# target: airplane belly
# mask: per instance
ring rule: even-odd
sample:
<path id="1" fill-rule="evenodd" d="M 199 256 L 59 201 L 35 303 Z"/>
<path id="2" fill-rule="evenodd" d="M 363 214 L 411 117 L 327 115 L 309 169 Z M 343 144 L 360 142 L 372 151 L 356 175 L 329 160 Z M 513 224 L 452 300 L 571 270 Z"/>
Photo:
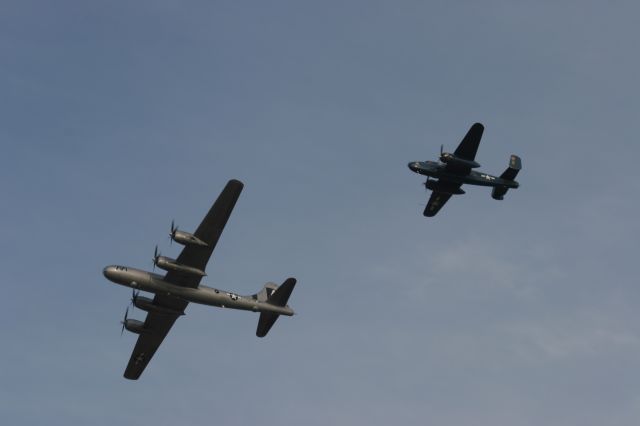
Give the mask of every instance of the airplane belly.
<path id="1" fill-rule="evenodd" d="M 211 306 L 224 307 L 243 310 L 258 311 L 258 306 L 259 302 L 249 297 L 240 296 L 234 293 L 215 289 L 203 286 L 198 288 L 184 288 L 174 295 L 190 302 Z"/>
<path id="2" fill-rule="evenodd" d="M 159 279 L 150 278 L 142 281 L 136 288 L 158 294 L 165 294 L 193 303 L 211 306 L 258 312 L 271 312 L 283 315 L 292 315 L 291 309 L 287 307 L 282 307 L 260 302 L 250 296 L 241 296 L 234 293 L 220 290 L 204 286 L 193 288 L 178 286 Z"/>
<path id="3" fill-rule="evenodd" d="M 489 187 L 498 186 L 500 179 L 490 175 L 482 173 L 477 172 L 473 172 L 467 176 L 464 183 L 466 183 L 478 186 L 487 186 Z"/>

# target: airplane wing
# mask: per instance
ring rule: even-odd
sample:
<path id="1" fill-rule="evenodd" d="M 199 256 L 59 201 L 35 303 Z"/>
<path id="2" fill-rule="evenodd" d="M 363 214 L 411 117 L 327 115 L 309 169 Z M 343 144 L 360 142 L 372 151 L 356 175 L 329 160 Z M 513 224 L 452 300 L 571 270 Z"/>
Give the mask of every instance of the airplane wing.
<path id="1" fill-rule="evenodd" d="M 186 245 L 177 259 L 178 263 L 204 270 L 236 203 L 243 188 L 243 184 L 236 180 L 230 180 L 225 187 L 193 235 L 206 243 L 206 247 L 194 245 Z M 145 326 L 147 331 L 139 336 L 124 374 L 125 378 L 134 380 L 138 379 L 176 320 L 181 315 L 151 312 L 146 315 Z M 165 281 L 184 286 L 194 288 L 199 285 L 201 277 L 191 274 L 186 274 L 170 271 L 165 276 Z M 178 312 L 183 312 L 189 302 L 170 296 L 157 294 L 154 299 L 154 304 L 171 309 Z"/>
<path id="2" fill-rule="evenodd" d="M 454 153 L 455 156 L 468 160 L 474 161 L 484 129 L 483 125 L 479 123 L 474 123 L 471 127 L 457 148 Z"/>
<path id="3" fill-rule="evenodd" d="M 427 205 L 424 210 L 423 215 L 427 217 L 431 217 L 435 216 L 438 212 L 444 205 L 448 201 L 452 194 L 433 191 Z"/>
<path id="4" fill-rule="evenodd" d="M 186 245 L 176 260 L 180 264 L 197 268 L 198 269 L 204 271 L 209 260 L 243 188 L 243 183 L 237 180 L 230 180 L 199 226 L 194 234 L 196 237 L 205 242 L 208 246 Z M 174 271 L 169 271 L 165 277 L 165 281 L 175 284 L 193 288 L 197 287 L 202 277 L 191 274 L 186 274 Z"/>
<path id="5" fill-rule="evenodd" d="M 441 190 L 433 190 L 426 207 L 423 213 L 423 215 L 427 217 L 431 217 L 435 216 L 444 205 L 450 198 L 456 190 L 460 189 L 461 184 L 444 182 L 441 179 L 439 182 Z"/>
<path id="6" fill-rule="evenodd" d="M 125 371 L 124 377 L 131 380 L 137 380 L 145 369 L 147 365 L 166 336 L 179 315 L 163 314 L 152 312 L 147 314 L 145 322 L 145 329 L 150 331 L 140 334 Z M 170 296 L 160 295 L 156 295 L 153 302 L 163 306 L 170 307 L 179 311 L 183 311 L 186 307 L 188 302 Z"/>

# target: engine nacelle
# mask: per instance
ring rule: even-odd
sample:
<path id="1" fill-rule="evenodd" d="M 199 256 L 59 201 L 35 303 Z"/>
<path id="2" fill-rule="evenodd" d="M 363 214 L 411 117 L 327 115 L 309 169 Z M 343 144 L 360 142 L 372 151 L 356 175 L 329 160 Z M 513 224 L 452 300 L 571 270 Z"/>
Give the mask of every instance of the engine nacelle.
<path id="1" fill-rule="evenodd" d="M 445 193 L 456 195 L 460 195 L 466 192 L 460 188 L 453 189 L 449 187 L 443 186 L 437 181 L 433 180 L 427 180 L 425 183 L 425 187 L 430 190 Z"/>
<path id="2" fill-rule="evenodd" d="M 133 298 L 133 305 L 138 308 L 144 311 L 148 312 L 152 312 L 161 314 L 180 315 L 184 315 L 184 312 L 161 306 L 154 304 L 152 299 L 142 296 L 135 295 Z"/>
<path id="3" fill-rule="evenodd" d="M 189 245 L 194 245 L 204 247 L 208 246 L 208 244 L 200 239 L 194 235 L 184 231 L 176 230 L 170 234 L 172 240 L 178 243 L 186 246 Z"/>
<path id="4" fill-rule="evenodd" d="M 202 277 L 207 275 L 205 272 L 197 268 L 177 263 L 175 259 L 170 258 L 163 256 L 157 256 L 154 260 L 155 265 L 162 269 L 166 271 L 174 271 L 194 275 Z"/>
<path id="5" fill-rule="evenodd" d="M 440 161 L 444 163 L 449 164 L 456 166 L 472 168 L 477 168 L 481 165 L 475 161 L 465 159 L 458 157 L 453 154 L 449 153 L 442 153 L 440 157 Z"/>
<path id="6" fill-rule="evenodd" d="M 138 320 L 132 319 L 127 319 L 123 321 L 124 328 L 133 333 L 140 334 L 145 333 L 148 331 L 144 326 L 144 322 Z"/>

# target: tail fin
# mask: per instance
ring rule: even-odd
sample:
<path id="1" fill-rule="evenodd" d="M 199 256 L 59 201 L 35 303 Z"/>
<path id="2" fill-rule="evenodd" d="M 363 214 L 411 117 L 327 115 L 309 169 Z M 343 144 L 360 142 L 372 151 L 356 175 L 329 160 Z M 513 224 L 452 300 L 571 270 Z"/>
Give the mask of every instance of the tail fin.
<path id="1" fill-rule="evenodd" d="M 295 286 L 296 282 L 296 278 L 288 278 L 285 282 L 276 289 L 268 298 L 267 303 L 282 307 L 286 306 L 288 300 Z"/>
<path id="2" fill-rule="evenodd" d="M 507 180 L 514 181 L 518 173 L 522 169 L 521 158 L 515 155 L 511 155 L 510 160 L 509 167 L 501 174 L 500 178 Z M 492 198 L 498 200 L 502 200 L 509 188 L 502 186 L 494 187 L 492 193 Z"/>
<path id="3" fill-rule="evenodd" d="M 515 155 L 511 155 L 510 160 L 509 167 L 501 174 L 500 178 L 508 180 L 514 180 L 518 173 L 522 169 L 521 158 Z"/>
<path id="4" fill-rule="evenodd" d="M 278 285 L 272 282 L 268 282 L 270 283 L 265 284 L 261 290 L 260 292 L 253 296 L 259 301 L 262 302 L 266 302 L 269 298 L 275 291 L 278 287 Z"/>
<path id="5" fill-rule="evenodd" d="M 268 291 L 274 288 L 268 284 L 263 289 L 267 295 L 266 303 L 281 307 L 285 307 L 290 296 L 295 286 L 296 282 L 296 278 L 288 278 L 283 284 L 275 289 L 275 291 Z M 265 337 L 279 316 L 279 314 L 271 312 L 261 312 L 256 332 L 257 337 Z"/>

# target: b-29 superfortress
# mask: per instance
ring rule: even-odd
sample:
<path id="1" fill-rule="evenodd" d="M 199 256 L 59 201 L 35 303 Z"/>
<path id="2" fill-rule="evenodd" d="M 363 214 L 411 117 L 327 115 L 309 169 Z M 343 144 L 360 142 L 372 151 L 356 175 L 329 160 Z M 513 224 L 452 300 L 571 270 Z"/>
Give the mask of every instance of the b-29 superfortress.
<path id="1" fill-rule="evenodd" d="M 125 266 L 115 265 L 104 267 L 104 275 L 109 281 L 133 288 L 132 305 L 148 313 L 145 322 L 128 318 L 128 308 L 122 323 L 124 329 L 139 335 L 138 339 L 124 374 L 125 378 L 134 380 L 138 379 L 178 317 L 182 316 L 189 302 L 213 306 L 260 312 L 256 336 L 264 337 L 280 315 L 292 316 L 295 312 L 286 304 L 296 283 L 296 278 L 287 278 L 281 286 L 268 282 L 259 293 L 247 296 L 241 296 L 232 292 L 220 290 L 198 284 L 205 275 L 205 268 L 241 192 L 244 184 L 237 180 L 230 180 L 194 234 L 179 230 L 172 222 L 170 239 L 185 246 L 177 259 L 160 256 L 157 249 L 153 259 L 154 265 L 167 271 L 165 276 Z M 153 299 L 138 295 L 140 290 L 156 294 Z"/>

